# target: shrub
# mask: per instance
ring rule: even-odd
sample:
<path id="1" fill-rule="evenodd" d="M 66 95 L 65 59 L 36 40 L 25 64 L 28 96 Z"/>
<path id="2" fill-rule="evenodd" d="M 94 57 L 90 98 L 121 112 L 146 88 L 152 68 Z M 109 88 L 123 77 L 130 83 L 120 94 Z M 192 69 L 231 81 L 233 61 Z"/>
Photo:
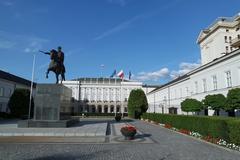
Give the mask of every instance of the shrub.
<path id="1" fill-rule="evenodd" d="M 228 111 L 230 116 L 235 116 L 235 114 L 234 110 L 236 109 L 240 109 L 240 88 L 234 88 L 236 89 L 232 89 L 228 91 L 226 102 L 227 102 L 224 108 L 227 112 Z"/>
<path id="2" fill-rule="evenodd" d="M 121 114 L 117 114 L 115 117 L 115 119 L 118 123 L 121 119 Z"/>
<path id="3" fill-rule="evenodd" d="M 0 118 L 6 119 L 13 118 L 15 117 L 11 114 L 4 112 L 0 112 Z"/>
<path id="4" fill-rule="evenodd" d="M 223 109 L 226 104 L 226 99 L 224 95 L 222 94 L 215 94 L 213 95 L 207 95 L 203 101 L 203 103 L 205 107 L 209 107 L 214 110 L 216 111 L 216 115 L 219 115 L 219 110 L 222 109 Z"/>
<path id="5" fill-rule="evenodd" d="M 136 118 L 140 118 L 141 115 L 147 111 L 148 107 L 147 99 L 145 94 L 143 90 L 141 89 L 135 89 L 131 91 L 129 96 L 128 103 L 128 113 L 129 117 Z"/>
<path id="6" fill-rule="evenodd" d="M 189 112 L 198 112 L 202 110 L 203 108 L 203 106 L 201 102 L 195 99 L 192 99 L 188 98 L 186 99 L 182 102 L 181 103 L 181 110 L 188 113 Z"/>
<path id="7" fill-rule="evenodd" d="M 29 109 L 29 103 L 30 91 L 26 89 L 16 89 L 10 98 L 9 103 L 8 101 L 8 106 L 10 110 L 12 115 L 16 117 L 21 117 L 25 115 L 28 115 Z M 32 102 L 31 107 L 32 105 L 31 112 L 31 118 L 33 115 L 33 111 L 34 103 L 32 98 Z"/>

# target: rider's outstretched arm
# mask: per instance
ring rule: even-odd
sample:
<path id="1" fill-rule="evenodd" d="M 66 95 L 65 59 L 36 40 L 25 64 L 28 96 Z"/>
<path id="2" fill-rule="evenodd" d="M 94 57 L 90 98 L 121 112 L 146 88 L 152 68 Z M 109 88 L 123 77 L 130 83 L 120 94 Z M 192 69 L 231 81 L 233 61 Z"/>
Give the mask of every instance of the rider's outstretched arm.
<path id="1" fill-rule="evenodd" d="M 51 54 L 48 52 L 46 52 L 39 50 L 39 52 L 49 55 Z"/>

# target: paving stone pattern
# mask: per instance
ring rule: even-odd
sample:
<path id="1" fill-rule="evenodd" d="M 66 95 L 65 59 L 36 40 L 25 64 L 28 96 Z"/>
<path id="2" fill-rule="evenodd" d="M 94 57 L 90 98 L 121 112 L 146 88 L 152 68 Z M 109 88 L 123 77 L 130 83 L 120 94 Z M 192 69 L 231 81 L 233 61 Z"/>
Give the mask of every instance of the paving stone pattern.
<path id="1" fill-rule="evenodd" d="M 74 160 L 240 160 L 240 155 L 238 152 L 226 150 L 194 139 L 190 137 L 184 136 L 156 125 L 154 125 L 141 121 L 135 121 L 131 122 L 128 122 L 135 126 L 143 133 L 150 136 L 154 143 L 122 143 L 117 144 L 107 143 L 96 144 L 92 143 L 90 144 L 58 143 L 29 144 L 17 143 L 4 143 L 0 144 L 0 159 L 7 160 L 9 159 L 14 160 L 28 160 L 32 159 L 39 160 L 46 160 L 50 159 L 57 160 L 63 160 L 67 159 Z"/>

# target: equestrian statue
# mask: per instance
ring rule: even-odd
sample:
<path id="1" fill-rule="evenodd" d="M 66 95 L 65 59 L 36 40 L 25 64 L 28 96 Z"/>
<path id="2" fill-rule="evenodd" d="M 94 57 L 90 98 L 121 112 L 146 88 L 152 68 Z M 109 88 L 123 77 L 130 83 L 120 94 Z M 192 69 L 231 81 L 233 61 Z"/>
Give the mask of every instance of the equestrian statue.
<path id="1" fill-rule="evenodd" d="M 48 78 L 48 75 L 50 71 L 54 72 L 56 76 L 56 84 L 60 83 L 59 82 L 59 75 L 61 75 L 61 84 L 63 80 L 64 82 L 65 80 L 65 74 L 64 57 L 64 53 L 62 51 L 60 45 L 57 52 L 55 49 L 52 49 L 50 52 L 38 51 L 48 55 L 50 55 L 50 60 L 52 61 L 50 61 L 48 69 L 46 73 L 46 78 Z"/>

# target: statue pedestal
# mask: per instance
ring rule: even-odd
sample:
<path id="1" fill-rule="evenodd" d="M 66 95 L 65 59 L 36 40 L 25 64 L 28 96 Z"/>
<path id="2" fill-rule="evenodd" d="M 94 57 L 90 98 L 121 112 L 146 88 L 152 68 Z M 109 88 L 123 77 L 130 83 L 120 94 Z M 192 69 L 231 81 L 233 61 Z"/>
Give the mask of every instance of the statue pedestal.
<path id="1" fill-rule="evenodd" d="M 29 120 L 21 121 L 18 123 L 18 127 L 67 127 L 73 123 L 74 121 L 70 119 L 71 117 L 71 113 L 73 109 L 71 101 L 72 93 L 71 89 L 70 89 L 65 86 L 61 84 L 37 84 L 36 93 L 36 95 L 34 99 L 34 118 L 33 120 Z"/>
<path id="2" fill-rule="evenodd" d="M 71 113 L 72 109 L 71 102 L 72 93 L 71 89 L 68 88 L 60 84 L 38 84 L 36 90 L 34 113 L 34 120 L 49 120 L 47 121 L 55 120 L 53 121 L 61 120 L 65 120 L 70 118 Z"/>

